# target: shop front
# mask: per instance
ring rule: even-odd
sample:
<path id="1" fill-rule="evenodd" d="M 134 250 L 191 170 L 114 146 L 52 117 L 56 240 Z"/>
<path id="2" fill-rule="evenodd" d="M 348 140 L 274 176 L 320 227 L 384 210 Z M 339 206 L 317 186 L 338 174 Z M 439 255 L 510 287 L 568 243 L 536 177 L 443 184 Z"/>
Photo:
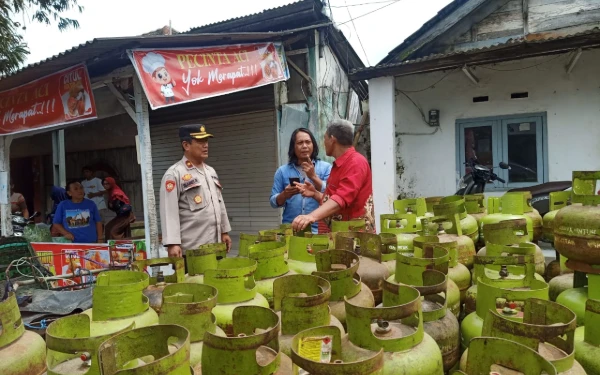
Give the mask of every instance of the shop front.
<path id="1" fill-rule="evenodd" d="M 210 165 L 217 170 L 224 186 L 224 196 L 231 222 L 235 224 L 234 239 L 239 232 L 253 232 L 278 225 L 280 212 L 269 207 L 268 198 L 273 172 L 278 166 L 278 141 L 274 83 L 286 80 L 289 76 L 282 45 L 274 42 L 264 42 L 212 47 L 197 47 L 181 49 L 121 49 L 131 57 L 130 63 L 105 75 L 87 78 L 85 100 L 93 105 L 94 114 L 71 122 L 58 120 L 50 125 L 34 117 L 29 127 L 5 127 L 4 132 L 5 156 L 11 163 L 6 163 L 3 171 L 6 193 L 5 228 L 9 229 L 8 181 L 15 182 L 15 190 L 25 195 L 29 211 L 41 211 L 44 217 L 51 209 L 50 189 L 54 186 L 65 186 L 67 181 L 83 180 L 82 167 L 89 166 L 98 178 L 113 177 L 130 199 L 137 225 L 142 227 L 132 234 L 145 239 L 148 256 L 159 256 L 160 240 L 157 210 L 160 181 L 167 168 L 182 157 L 177 128 L 185 123 L 204 123 L 216 137 L 211 143 Z M 157 63 L 173 72 L 172 85 L 178 87 L 168 92 L 156 80 Z M 136 61 L 136 54 L 144 55 Z M 155 60 L 143 59 L 149 55 Z M 215 69 L 202 69 L 213 65 Z"/>

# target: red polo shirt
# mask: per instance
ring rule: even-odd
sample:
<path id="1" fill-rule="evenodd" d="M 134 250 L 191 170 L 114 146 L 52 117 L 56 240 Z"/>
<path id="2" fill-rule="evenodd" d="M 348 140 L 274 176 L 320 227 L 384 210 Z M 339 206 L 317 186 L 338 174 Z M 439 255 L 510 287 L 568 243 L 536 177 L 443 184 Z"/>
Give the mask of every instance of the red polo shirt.
<path id="1" fill-rule="evenodd" d="M 370 167 L 366 158 L 356 151 L 354 147 L 350 147 L 346 152 L 335 160 L 327 183 L 324 200 L 331 199 L 338 203 L 341 208 L 338 214 L 334 215 L 334 219 L 346 221 L 359 218 L 363 218 L 368 214 L 366 208 L 368 202 L 372 197 L 372 175 Z"/>

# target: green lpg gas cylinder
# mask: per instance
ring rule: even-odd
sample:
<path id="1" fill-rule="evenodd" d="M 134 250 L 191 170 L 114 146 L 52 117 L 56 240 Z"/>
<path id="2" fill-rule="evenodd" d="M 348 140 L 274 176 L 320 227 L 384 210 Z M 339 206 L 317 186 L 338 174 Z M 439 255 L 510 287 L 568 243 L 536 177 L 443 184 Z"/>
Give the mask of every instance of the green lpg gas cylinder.
<path id="1" fill-rule="evenodd" d="M 500 312 L 489 310 L 484 320 L 482 336 L 507 339 L 528 347 L 537 352 L 556 367 L 559 374 L 572 375 L 586 375 L 585 371 L 575 359 L 574 342 L 574 334 L 576 327 L 576 318 L 574 313 L 566 307 L 553 302 L 534 298 L 524 300 L 522 323 L 509 319 L 514 312 L 510 309 Z M 468 352 L 466 350 L 461 359 L 461 370 L 465 371 Z"/>
<path id="2" fill-rule="evenodd" d="M 441 199 L 439 203 L 433 206 L 435 216 L 446 216 L 454 214 L 458 214 L 460 221 L 460 226 L 462 230 L 462 234 L 471 238 L 475 244 L 479 238 L 479 230 L 477 221 L 475 218 L 468 214 L 466 207 L 465 198 L 461 196 L 448 196 Z M 455 226 L 451 220 L 444 223 L 444 230 L 450 234 L 457 234 Z"/>
<path id="3" fill-rule="evenodd" d="M 445 249 L 448 253 L 448 278 L 452 281 L 447 283 L 448 287 L 447 303 L 452 312 L 456 315 L 460 312 L 461 307 L 464 303 L 467 289 L 471 286 L 471 273 L 466 266 L 458 262 L 458 244 L 456 241 L 448 242 L 440 242 L 440 238 L 436 236 L 421 236 L 414 239 L 414 247 L 422 252 L 426 247 L 426 245 L 438 245 Z"/>
<path id="4" fill-rule="evenodd" d="M 133 323 L 121 331 L 105 335 L 95 336 L 90 335 L 91 322 L 89 316 L 82 314 L 78 314 L 60 318 L 49 325 L 46 332 L 47 358 L 48 375 L 100 375 L 100 370 L 97 352 L 101 344 L 116 334 L 133 329 L 135 324 Z"/>
<path id="5" fill-rule="evenodd" d="M 239 249 L 238 256 L 241 257 L 248 257 L 248 246 L 255 244 L 262 242 L 271 241 L 277 241 L 278 235 L 270 233 L 263 235 L 258 234 L 258 235 L 254 234 L 240 233 Z"/>
<path id="6" fill-rule="evenodd" d="M 488 313 L 489 323 L 487 317 L 484 326 L 484 335 L 489 336 L 507 338 L 527 346 L 536 351 L 555 366 L 559 374 L 578 375 L 587 373 L 576 359 L 575 346 L 576 316 L 571 310 L 557 303 L 539 299 L 531 298 L 525 301 L 523 323 L 512 321 L 505 315 L 490 311 Z"/>
<path id="7" fill-rule="evenodd" d="M 173 271 L 173 274 L 167 275 L 157 269 L 156 276 L 151 276 L 149 280 L 149 286 L 142 292 L 149 300 L 150 307 L 154 309 L 158 314 L 162 305 L 162 293 L 166 285 L 176 283 L 183 283 L 185 280 L 185 262 L 183 258 L 175 257 L 167 257 L 165 258 L 158 258 L 143 260 L 139 260 L 132 263 L 132 270 L 134 271 L 145 272 L 146 268 L 165 266 L 170 266 Z"/>
<path id="8" fill-rule="evenodd" d="M 423 235 L 429 235 L 432 229 L 437 225 L 437 233 L 431 233 L 436 235 L 440 238 L 440 242 L 452 242 L 456 241 L 458 245 L 458 261 L 463 264 L 468 268 L 472 268 L 473 264 L 473 259 L 476 253 L 475 245 L 473 239 L 462 230 L 460 210 L 464 210 L 464 205 L 459 202 L 452 203 L 434 206 L 434 211 L 440 215 L 433 217 L 427 219 L 428 225 L 424 228 Z"/>
<path id="9" fill-rule="evenodd" d="M 257 288 L 257 292 L 265 297 L 272 308 L 273 304 L 273 283 L 275 279 L 284 275 L 295 274 L 295 272 L 291 271 L 285 258 L 286 248 L 285 242 L 271 241 L 267 242 L 263 242 L 249 246 L 248 251 L 248 257 L 257 261 L 257 268 L 254 274 Z"/>
<path id="10" fill-rule="evenodd" d="M 418 232 L 421 230 L 421 220 L 426 217 L 427 209 L 427 205 L 425 199 L 421 197 L 419 198 L 409 199 L 405 199 L 397 200 L 393 202 L 394 214 L 403 214 L 415 215 L 417 219 L 416 222 Z"/>
<path id="11" fill-rule="evenodd" d="M 551 282 L 554 278 L 565 275 L 574 273 L 572 272 L 574 271 L 566 267 L 567 257 L 561 256 L 559 252 L 555 250 L 555 259 L 548 264 L 546 268 L 546 274 L 545 276 L 546 280 Z"/>
<path id="12" fill-rule="evenodd" d="M 98 353 L 101 375 L 151 375 L 155 374 L 168 375 L 191 375 L 195 373 L 190 365 L 190 333 L 186 328 L 176 325 L 156 325 L 158 326 L 144 327 L 117 334 L 102 343 L 99 348 Z"/>
<path id="13" fill-rule="evenodd" d="M 413 252 L 413 242 L 414 238 L 419 236 L 417 226 L 417 216 L 413 214 L 386 214 L 384 215 L 380 215 L 380 223 L 381 233 L 390 233 L 396 235 L 397 249 L 398 252 Z"/>
<path id="14" fill-rule="evenodd" d="M 240 257 L 241 258 L 226 258 L 218 261 L 216 269 L 206 269 L 204 276 L 204 284 L 212 286 L 218 290 L 217 305 L 213 308 L 212 313 L 216 316 L 217 325 L 228 334 L 231 334 L 233 329 L 232 322 L 232 318 L 234 309 L 239 306 L 256 306 L 269 307 L 269 303 L 265 297 L 258 293 L 254 277 L 257 266 L 257 262 L 252 259 Z"/>
<path id="15" fill-rule="evenodd" d="M 485 236 L 483 231 L 483 227 L 488 224 L 497 223 L 501 221 L 520 219 L 525 219 L 527 223 L 527 232 L 529 236 L 529 241 L 534 241 L 533 230 L 533 222 L 531 218 L 525 215 L 526 206 L 526 202 L 521 194 L 505 194 L 501 197 L 489 197 L 487 208 L 488 215 L 482 218 L 480 224 L 480 242 L 485 246 Z"/>
<path id="16" fill-rule="evenodd" d="M 507 339 L 488 337 L 481 337 L 470 340 L 469 351 L 470 353 L 466 361 L 466 371 L 454 371 L 452 375 L 501 375 L 505 374 L 550 375 L 557 375 L 556 368 L 547 360 L 538 353 L 528 347 Z"/>
<path id="17" fill-rule="evenodd" d="M 206 331 L 219 336 L 226 336 L 224 331 L 220 328 L 216 326 L 216 320 L 211 311 L 217 304 L 217 289 L 211 286 L 199 284 L 173 284 L 166 287 L 163 292 L 164 303 L 159 318 L 160 325 L 176 324 L 186 328 L 190 333 L 190 363 L 195 369 L 200 366 L 202 355 L 204 335 Z"/>
<path id="18" fill-rule="evenodd" d="M 293 230 L 290 224 L 281 224 L 280 228 L 268 230 L 263 230 L 259 231 L 259 236 L 269 236 L 271 235 L 275 237 L 272 241 L 283 242 L 285 245 L 286 254 L 287 253 L 289 246 L 290 237 L 294 236 L 293 235 Z"/>
<path id="19" fill-rule="evenodd" d="M 487 255 L 487 250 L 488 244 L 515 246 L 522 243 L 531 243 L 528 240 L 527 223 L 525 219 L 513 219 L 486 225 L 486 226 L 483 230 L 486 240 L 486 246 L 480 249 L 477 254 L 483 256 Z M 541 280 L 545 274 L 545 258 L 542 250 L 538 245 L 532 243 L 535 247 L 535 269 L 537 274 L 540 275 Z"/>
<path id="20" fill-rule="evenodd" d="M 313 271 L 313 275 L 318 276 L 328 281 L 331 285 L 331 295 L 329 301 L 329 305 L 331 313 L 336 318 L 345 326 L 346 321 L 345 304 L 344 299 L 346 298 L 352 301 L 356 305 L 368 307 L 374 307 L 374 297 L 368 286 L 361 282 L 361 277 L 357 272 L 359 268 L 359 256 L 349 251 L 339 250 L 325 250 L 316 253 L 316 259 L 317 271 Z"/>
<path id="21" fill-rule="evenodd" d="M 201 369 L 196 370 L 195 375 L 240 375 L 245 374 L 268 375 L 292 375 L 292 364 L 290 358 L 279 349 L 280 318 L 270 309 L 257 306 L 241 306 L 234 309 L 233 314 L 233 331 L 231 337 L 224 337 L 206 332 L 204 338 L 205 345 L 202 354 Z"/>
<path id="22" fill-rule="evenodd" d="M 520 280 L 526 278 L 528 270 L 531 269 L 525 262 L 535 255 L 535 245 L 532 243 L 523 243 L 516 247 L 508 245 L 501 245 L 491 244 L 488 242 L 488 255 L 478 255 L 475 259 L 475 264 L 473 278 L 474 284 L 468 289 L 465 302 L 465 314 L 476 312 L 477 288 L 476 280 L 481 277 L 486 277 L 491 280 Z M 514 265 L 504 265 L 502 259 L 508 256 L 514 257 L 525 256 L 529 256 L 523 259 L 524 264 Z M 535 273 L 534 276 L 538 281 L 545 281 L 542 277 Z"/>
<path id="23" fill-rule="evenodd" d="M 300 332 L 293 338 L 291 353 L 291 357 L 293 364 L 293 374 L 330 374 L 341 375 L 345 374 L 360 375 L 383 375 L 384 359 L 384 354 L 383 349 L 378 352 L 370 353 L 358 359 L 349 360 L 346 348 L 348 340 L 347 335 L 343 335 L 339 328 L 332 326 L 326 326 L 308 329 Z"/>
<path id="24" fill-rule="evenodd" d="M 554 220 L 554 244 L 557 251 L 563 256 L 567 258 L 566 266 L 575 271 L 574 280 L 574 289 L 570 289 L 563 292 L 557 297 L 557 302 L 565 305 L 573 310 L 578 315 L 578 325 L 586 324 L 585 319 L 585 305 L 587 298 L 594 299 L 600 299 L 599 281 L 600 267 L 600 253 L 598 249 L 600 245 L 600 236 L 597 231 L 600 226 L 600 196 L 595 195 L 597 181 L 600 177 L 600 172 L 596 171 L 590 172 L 575 171 L 573 175 L 573 187 L 571 199 L 573 204 L 560 209 Z"/>
<path id="25" fill-rule="evenodd" d="M 137 328 L 158 324 L 159 319 L 156 311 L 150 308 L 148 298 L 142 292 L 149 284 L 149 278 L 148 273 L 132 271 L 107 271 L 99 274 L 97 278 L 92 297 L 92 308 L 82 312 L 91 318 L 90 336 L 101 336 L 121 331 L 130 326 L 133 322 Z"/>
<path id="26" fill-rule="evenodd" d="M 328 249 L 330 245 L 330 240 L 328 236 L 322 236 L 317 236 L 306 237 L 292 236 L 290 239 L 288 258 L 288 268 L 298 274 L 311 275 L 316 269 L 315 254 L 319 251 Z"/>
<path id="27" fill-rule="evenodd" d="M 487 211 L 484 204 L 485 199 L 484 194 L 474 194 L 470 195 L 464 195 L 465 203 L 465 207 L 469 215 L 473 217 L 477 221 L 478 227 L 478 234 L 481 221 L 481 219 L 487 215 Z"/>
<path id="28" fill-rule="evenodd" d="M 196 283 L 200 284 L 204 283 L 205 272 L 209 269 L 216 269 L 219 261 L 220 255 L 224 251 L 226 251 L 226 244 L 222 243 L 215 244 L 208 244 L 199 246 L 198 248 L 186 251 L 186 258 L 185 260 L 187 268 L 187 273 L 185 277 L 185 283 Z"/>
<path id="29" fill-rule="evenodd" d="M 584 327 L 577 327 L 575 334 L 575 358 L 582 366 L 589 375 L 596 375 L 600 374 L 600 300 L 594 299 L 588 299 L 586 303 L 585 320 L 586 323 Z"/>
<path id="30" fill-rule="evenodd" d="M 329 303 L 331 292 L 331 287 L 329 282 L 321 277 L 309 275 L 291 275 L 277 278 L 274 283 L 274 309 L 281 318 L 281 337 L 279 341 L 282 352 L 286 354 L 291 353 L 291 344 L 294 335 L 305 329 L 329 325 L 338 326 L 343 333 L 344 328 L 338 319 L 331 314 Z"/>
<path id="31" fill-rule="evenodd" d="M 355 219 L 357 220 L 343 221 L 339 220 L 335 220 L 331 222 L 331 232 L 334 233 L 338 232 L 359 231 L 361 232 L 366 230 L 366 221 L 363 219 Z"/>
<path id="32" fill-rule="evenodd" d="M 422 276 L 421 286 L 412 286 L 419 291 L 422 297 L 423 325 L 425 333 L 430 335 L 438 345 L 441 351 L 443 360 L 444 371 L 447 372 L 458 362 L 460 355 L 459 323 L 455 315 L 447 309 L 446 299 L 447 285 L 448 278 L 445 274 L 439 271 L 430 269 L 423 271 Z M 399 285 L 394 283 L 386 282 L 384 286 L 383 306 L 395 306 L 401 303 L 398 299 L 399 293 Z"/>
<path id="33" fill-rule="evenodd" d="M 447 249 L 434 242 L 424 242 L 424 243 L 416 245 L 414 253 L 397 253 L 397 267 L 396 274 L 386 279 L 390 283 L 414 286 L 423 286 L 423 281 L 422 274 L 427 269 L 432 269 L 437 270 L 447 275 L 448 273 L 449 255 Z M 460 292 L 457 286 L 451 279 L 446 284 L 445 299 L 450 310 L 457 318 L 460 314 L 461 307 L 460 298 Z M 424 237 L 418 237 L 419 241 Z"/>
<path id="34" fill-rule="evenodd" d="M 15 294 L 11 292 L 6 300 L 0 302 L 0 374 L 5 375 L 41 375 L 45 373 L 46 369 L 46 345 L 43 338 L 36 333 L 30 331 L 26 331 L 20 313 Z"/>
<path id="35" fill-rule="evenodd" d="M 360 232 L 338 232 L 334 234 L 334 249 L 352 251 L 360 256 L 360 261 L 358 273 L 363 281 L 371 290 L 375 299 L 375 305 L 381 303 L 382 299 L 382 285 L 384 280 L 391 276 L 388 267 L 382 261 L 383 254 L 382 253 L 383 242 L 380 236 L 376 234 Z"/>
<path id="36" fill-rule="evenodd" d="M 540 214 L 531 204 L 532 196 L 531 192 L 527 191 L 519 191 L 515 192 L 508 192 L 504 195 L 513 195 L 516 197 L 520 197 L 523 201 L 524 215 L 528 217 L 532 220 L 533 236 L 533 241 L 537 243 L 538 241 L 542 239 L 543 227 L 543 219 Z M 503 204 L 502 204 L 502 212 L 511 214 L 509 205 L 509 210 L 505 209 Z M 519 214 L 521 210 L 517 209 L 515 213 Z"/>
<path id="37" fill-rule="evenodd" d="M 586 316 L 586 303 L 588 299 L 600 300 L 600 266 L 588 266 L 588 273 L 586 274 L 580 271 L 575 271 L 573 275 L 573 287 L 564 291 L 557 296 L 556 301 L 572 310 L 577 316 L 577 322 L 578 326 L 582 326 L 586 324 L 585 320 Z M 569 265 L 571 261 L 567 261 L 567 265 Z"/>
<path id="38" fill-rule="evenodd" d="M 433 208 L 434 206 L 439 204 L 444 197 L 442 196 L 435 196 L 431 197 L 426 197 L 425 199 L 426 207 L 426 211 L 425 216 L 427 217 L 431 217 L 435 216 Z"/>
<path id="39" fill-rule="evenodd" d="M 532 255 L 517 257 L 505 257 L 490 259 L 489 265 L 505 266 L 505 270 L 508 266 L 525 265 L 525 278 L 503 278 L 504 272 L 500 273 L 500 279 L 492 279 L 484 272 L 482 277 L 477 278 L 477 290 L 476 311 L 466 316 L 461 324 L 461 345 L 463 349 L 467 348 L 472 338 L 481 336 L 483 321 L 489 308 L 500 312 L 507 308 L 514 310 L 514 314 L 509 318 L 513 320 L 522 321 L 523 315 L 522 309 L 523 303 L 527 298 L 533 298 L 548 299 L 548 286 L 545 282 L 535 279 L 535 275 Z"/>
<path id="40" fill-rule="evenodd" d="M 543 223 L 542 240 L 549 243 L 554 244 L 554 222 L 556 215 L 560 209 L 565 207 L 570 204 L 571 191 L 558 191 L 556 192 L 551 192 L 549 195 L 549 210 L 543 217 Z"/>
<path id="41" fill-rule="evenodd" d="M 557 251 L 571 262 L 580 262 L 581 264 L 600 265 L 600 233 L 598 229 L 600 225 L 600 195 L 595 195 L 596 182 L 600 179 L 600 172 L 573 172 L 572 205 L 562 208 L 556 215 L 554 222 L 554 244 Z"/>
<path id="42" fill-rule="evenodd" d="M 548 282 L 549 286 L 549 297 L 551 301 L 556 301 L 559 295 L 565 291 L 569 289 L 574 289 L 574 273 L 572 272 L 556 276 Z"/>
<path id="43" fill-rule="evenodd" d="M 357 360 L 384 350 L 384 374 L 397 375 L 442 375 L 444 371 L 442 355 L 437 343 L 429 335 L 424 332 L 421 305 L 421 296 L 417 290 L 409 286 L 399 285 L 396 300 L 398 304 L 394 306 L 386 306 L 379 308 L 367 308 L 354 305 L 346 300 L 348 335 L 349 341 L 347 345 L 350 360 Z"/>
<path id="44" fill-rule="evenodd" d="M 399 248 L 398 244 L 397 235 L 390 233 L 381 233 L 377 236 L 379 236 L 381 240 L 381 263 L 387 268 L 390 275 L 392 275 L 395 273 L 396 265 L 396 254 Z"/>

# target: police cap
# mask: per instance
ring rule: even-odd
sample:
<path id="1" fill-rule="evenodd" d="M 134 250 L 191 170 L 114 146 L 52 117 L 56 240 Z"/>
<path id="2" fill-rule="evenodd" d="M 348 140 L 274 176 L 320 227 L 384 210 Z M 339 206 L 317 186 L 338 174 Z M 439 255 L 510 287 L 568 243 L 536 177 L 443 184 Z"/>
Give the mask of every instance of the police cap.
<path id="1" fill-rule="evenodd" d="M 199 139 L 212 138 L 214 135 L 207 133 L 204 125 L 194 124 L 196 125 L 184 125 L 179 128 L 179 136 L 182 141 L 190 138 L 195 139 Z"/>

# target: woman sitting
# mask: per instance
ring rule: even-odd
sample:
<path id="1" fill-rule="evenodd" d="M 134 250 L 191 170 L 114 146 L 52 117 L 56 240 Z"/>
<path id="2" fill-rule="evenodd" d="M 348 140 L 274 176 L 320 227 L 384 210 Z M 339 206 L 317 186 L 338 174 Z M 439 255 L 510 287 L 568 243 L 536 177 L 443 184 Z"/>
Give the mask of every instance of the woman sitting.
<path id="1" fill-rule="evenodd" d="M 11 213 L 14 214 L 20 212 L 25 219 L 29 219 L 29 213 L 26 202 L 24 196 L 20 193 L 14 191 L 14 185 L 12 182 L 10 185 L 10 195 Z"/>
<path id="2" fill-rule="evenodd" d="M 116 217 L 107 223 L 105 227 L 106 236 L 106 240 L 115 239 L 121 239 L 127 237 L 131 237 L 131 231 L 130 224 L 136 220 L 129 199 L 120 187 L 116 183 L 115 179 L 111 177 L 104 178 L 103 184 L 104 188 L 109 196 L 108 203 L 108 208 L 116 213 Z"/>

